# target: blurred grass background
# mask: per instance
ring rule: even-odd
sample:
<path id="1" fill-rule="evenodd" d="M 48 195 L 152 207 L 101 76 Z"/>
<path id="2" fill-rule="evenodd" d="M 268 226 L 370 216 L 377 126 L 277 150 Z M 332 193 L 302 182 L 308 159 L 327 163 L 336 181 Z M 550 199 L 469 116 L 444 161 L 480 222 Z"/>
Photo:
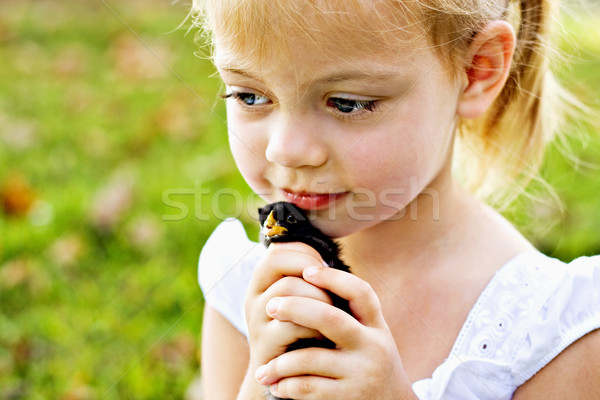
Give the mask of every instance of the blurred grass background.
<path id="1" fill-rule="evenodd" d="M 0 399 L 182 399 L 199 369 L 199 338 L 203 302 L 196 280 L 196 260 L 205 239 L 225 215 L 240 215 L 239 200 L 244 199 L 243 220 L 253 225 L 245 210 L 254 210 L 256 200 L 237 173 L 227 147 L 223 105 L 215 99 L 221 88 L 210 63 L 193 55 L 197 48 L 185 19 L 189 5 L 161 0 L 96 1 L 38 0 L 3 0 L 0 4 L 0 278 Z M 508 214 L 545 253 L 567 260 L 580 255 L 600 253 L 600 172 L 600 139 L 587 126 L 571 128 L 587 139 L 569 142 L 578 161 L 569 160 L 553 147 L 545 162 L 544 175 L 563 203 L 563 212 L 553 203 L 520 201 Z M 575 92 L 582 88 L 591 100 L 600 99 L 600 17 L 590 12 L 566 20 L 571 39 L 562 40 L 563 49 L 574 58 L 560 72 Z M 223 192 L 222 188 L 235 188 L 236 196 Z"/>

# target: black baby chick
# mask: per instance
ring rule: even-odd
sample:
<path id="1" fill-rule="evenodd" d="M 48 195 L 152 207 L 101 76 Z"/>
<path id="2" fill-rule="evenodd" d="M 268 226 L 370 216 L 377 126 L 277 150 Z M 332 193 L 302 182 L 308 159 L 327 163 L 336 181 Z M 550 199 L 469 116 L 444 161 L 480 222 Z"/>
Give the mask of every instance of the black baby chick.
<path id="1" fill-rule="evenodd" d="M 334 241 L 311 224 L 305 211 L 288 202 L 278 202 L 259 208 L 259 220 L 261 225 L 260 238 L 262 243 L 267 247 L 272 243 L 283 242 L 302 242 L 312 247 L 318 252 L 329 267 L 344 271 L 350 272 L 350 268 L 339 258 L 339 247 Z M 327 338 L 310 338 L 306 339 L 300 339 L 288 347 L 287 351 L 312 347 L 335 348 L 335 344 Z M 328 291 L 334 306 L 350 314 L 348 301 Z M 268 400 L 283 400 L 268 394 Z"/>

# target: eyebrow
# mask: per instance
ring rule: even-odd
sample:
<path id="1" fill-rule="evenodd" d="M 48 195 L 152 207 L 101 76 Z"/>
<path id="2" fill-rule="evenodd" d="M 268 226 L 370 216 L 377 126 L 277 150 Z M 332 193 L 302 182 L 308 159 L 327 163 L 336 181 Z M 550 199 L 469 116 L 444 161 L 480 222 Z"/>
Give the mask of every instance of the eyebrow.
<path id="1" fill-rule="evenodd" d="M 359 71 L 346 71 L 344 72 L 331 74 L 317 79 L 313 82 L 324 83 L 333 83 L 343 81 L 358 80 L 379 81 L 383 81 L 391 79 L 397 77 L 398 73 L 396 72 L 380 71 L 382 72 L 373 71 L 369 72 Z"/>
<path id="2" fill-rule="evenodd" d="M 338 72 L 311 80 L 311 84 L 329 84 L 338 82 L 355 80 L 378 81 L 384 81 L 392 79 L 398 76 L 398 72 L 387 71 L 373 72 L 357 71 L 348 71 Z M 222 67 L 220 70 L 227 73 L 231 73 L 240 75 L 258 82 L 262 82 L 263 81 L 247 71 L 242 69 L 230 67 Z"/>
<path id="3" fill-rule="evenodd" d="M 250 73 L 242 69 L 235 68 L 231 67 L 218 67 L 219 70 L 227 73 L 231 73 L 241 75 L 245 77 L 254 80 L 259 81 L 261 80 L 254 76 Z"/>

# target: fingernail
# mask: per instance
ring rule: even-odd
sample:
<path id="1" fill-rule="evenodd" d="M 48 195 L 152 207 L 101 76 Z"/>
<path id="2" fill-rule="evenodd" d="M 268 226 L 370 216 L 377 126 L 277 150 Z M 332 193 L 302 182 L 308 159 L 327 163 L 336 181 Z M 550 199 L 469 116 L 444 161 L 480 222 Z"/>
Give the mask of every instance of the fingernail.
<path id="1" fill-rule="evenodd" d="M 321 267 L 311 266 L 304 269 L 304 275 L 307 277 L 312 277 L 316 275 Z"/>
<path id="2" fill-rule="evenodd" d="M 280 300 L 279 298 L 273 298 L 267 303 L 266 308 L 266 310 L 268 314 L 272 316 L 276 314 L 277 310 Z"/>
<path id="3" fill-rule="evenodd" d="M 265 365 L 261 365 L 255 372 L 255 379 L 259 382 L 263 382 L 261 381 L 265 378 L 267 370 L 267 366 Z"/>
<path id="4" fill-rule="evenodd" d="M 270 385 L 269 389 L 272 395 L 277 396 L 278 396 L 277 390 L 278 386 L 278 383 L 273 383 L 275 384 Z"/>
<path id="5" fill-rule="evenodd" d="M 323 268 L 324 267 L 329 267 L 329 266 L 324 260 L 322 263 Z"/>

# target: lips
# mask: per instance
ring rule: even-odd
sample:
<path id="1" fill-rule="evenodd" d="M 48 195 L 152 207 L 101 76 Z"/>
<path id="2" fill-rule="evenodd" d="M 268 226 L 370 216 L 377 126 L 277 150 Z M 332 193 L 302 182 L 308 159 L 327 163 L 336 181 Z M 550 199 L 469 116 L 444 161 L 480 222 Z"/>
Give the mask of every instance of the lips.
<path id="1" fill-rule="evenodd" d="M 327 208 L 346 196 L 349 192 L 326 193 L 295 192 L 283 189 L 283 195 L 285 200 L 305 210 L 318 210 Z"/>

